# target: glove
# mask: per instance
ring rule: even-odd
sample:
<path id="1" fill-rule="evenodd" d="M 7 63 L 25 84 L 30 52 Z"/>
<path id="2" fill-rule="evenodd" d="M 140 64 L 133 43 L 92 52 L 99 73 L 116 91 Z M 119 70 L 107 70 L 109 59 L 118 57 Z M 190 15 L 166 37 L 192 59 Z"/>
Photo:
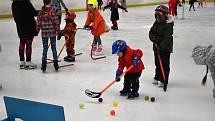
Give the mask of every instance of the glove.
<path id="1" fill-rule="evenodd" d="M 153 36 L 152 39 L 153 42 L 158 43 L 158 41 L 157 36 Z"/>
<path id="2" fill-rule="evenodd" d="M 134 67 L 137 67 L 138 65 L 139 58 L 138 57 L 134 57 L 133 59 L 133 63 Z"/>
<path id="3" fill-rule="evenodd" d="M 61 38 L 64 34 L 64 32 L 63 31 L 59 31 L 58 35 L 57 36 L 57 40 L 60 40 Z"/>
<path id="4" fill-rule="evenodd" d="M 155 46 L 154 49 L 156 52 L 160 52 L 160 50 L 159 46 Z"/>
<path id="5" fill-rule="evenodd" d="M 116 78 L 115 76 L 116 82 L 119 82 L 121 79 L 119 77 L 122 73 L 122 71 L 118 70 L 116 72 Z"/>
<path id="6" fill-rule="evenodd" d="M 85 29 L 89 31 L 92 29 L 92 26 L 85 25 L 84 28 Z"/>

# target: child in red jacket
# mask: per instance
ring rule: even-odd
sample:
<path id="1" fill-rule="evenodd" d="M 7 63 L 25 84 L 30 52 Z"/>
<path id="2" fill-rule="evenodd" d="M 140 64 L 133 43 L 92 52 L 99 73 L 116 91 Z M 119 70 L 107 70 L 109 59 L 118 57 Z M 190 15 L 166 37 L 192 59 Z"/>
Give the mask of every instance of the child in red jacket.
<path id="1" fill-rule="evenodd" d="M 117 40 L 113 43 L 112 48 L 112 54 L 116 54 L 119 56 L 118 61 L 119 62 L 117 71 L 116 72 L 116 77 L 117 82 L 121 80 L 120 79 L 119 77 L 123 72 L 124 67 L 128 68 L 133 65 L 135 66 L 129 71 L 125 74 L 124 79 L 124 85 L 123 90 L 120 91 L 120 95 L 123 96 L 128 96 L 128 99 L 132 99 L 139 96 L 138 89 L 139 91 L 139 79 L 141 75 L 143 68 L 144 70 L 144 65 L 141 59 L 141 58 L 143 54 L 141 50 L 139 49 L 136 50 L 132 49 L 128 46 L 127 45 L 125 41 L 121 40 Z"/>

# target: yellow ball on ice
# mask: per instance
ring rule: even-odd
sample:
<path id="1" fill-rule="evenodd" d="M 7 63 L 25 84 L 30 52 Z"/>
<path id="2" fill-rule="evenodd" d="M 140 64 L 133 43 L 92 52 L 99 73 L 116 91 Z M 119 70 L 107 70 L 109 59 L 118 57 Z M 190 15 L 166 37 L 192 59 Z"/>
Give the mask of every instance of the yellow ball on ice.
<path id="1" fill-rule="evenodd" d="M 113 104 L 114 107 L 118 107 L 118 102 L 116 101 L 114 101 Z"/>
<path id="2" fill-rule="evenodd" d="M 84 109 L 84 103 L 80 103 L 79 106 L 80 109 Z"/>

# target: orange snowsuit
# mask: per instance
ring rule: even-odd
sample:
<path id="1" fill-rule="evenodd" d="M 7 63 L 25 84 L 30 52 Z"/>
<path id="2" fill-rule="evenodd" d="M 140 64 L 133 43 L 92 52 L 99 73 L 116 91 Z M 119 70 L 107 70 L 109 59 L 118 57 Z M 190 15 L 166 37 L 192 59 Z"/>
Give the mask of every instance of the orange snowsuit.
<path id="1" fill-rule="evenodd" d="M 75 40 L 76 28 L 77 26 L 74 21 L 70 21 L 66 22 L 66 23 L 65 27 L 63 31 L 65 36 L 66 49 L 68 57 L 69 56 L 74 56 L 75 52 L 74 48 Z"/>
<path id="2" fill-rule="evenodd" d="M 93 12 L 90 12 L 89 10 L 88 14 L 87 19 L 85 23 L 85 25 L 90 26 L 90 24 L 92 28 L 91 31 L 92 35 L 97 36 L 99 36 L 106 32 L 105 27 L 105 22 L 98 9 L 96 7 Z M 92 22 L 92 26 L 91 24 Z"/>

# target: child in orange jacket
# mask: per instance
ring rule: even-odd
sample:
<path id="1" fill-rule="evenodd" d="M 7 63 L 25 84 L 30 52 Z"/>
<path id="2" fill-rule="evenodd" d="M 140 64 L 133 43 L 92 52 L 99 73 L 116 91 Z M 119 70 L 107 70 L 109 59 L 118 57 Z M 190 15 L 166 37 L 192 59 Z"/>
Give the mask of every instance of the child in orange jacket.
<path id="1" fill-rule="evenodd" d="M 98 9 L 96 8 L 98 3 L 97 2 L 96 0 L 88 0 L 88 13 L 87 20 L 86 20 L 84 28 L 86 29 L 90 29 L 92 34 L 94 37 L 92 47 L 92 54 L 95 55 L 101 55 L 102 53 L 102 44 L 100 36 L 104 33 L 108 31 L 109 31 L 109 30 L 106 25 L 105 22 Z"/>

